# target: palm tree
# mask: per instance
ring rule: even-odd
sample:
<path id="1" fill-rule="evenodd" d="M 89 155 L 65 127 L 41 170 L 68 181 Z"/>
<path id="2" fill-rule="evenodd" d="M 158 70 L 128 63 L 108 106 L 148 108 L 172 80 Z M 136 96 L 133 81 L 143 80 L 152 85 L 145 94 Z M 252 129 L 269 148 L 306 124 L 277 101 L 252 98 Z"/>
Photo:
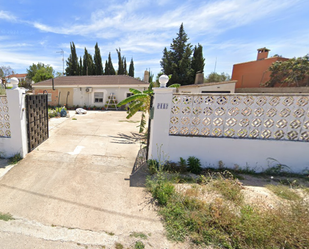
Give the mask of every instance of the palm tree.
<path id="1" fill-rule="evenodd" d="M 122 101 L 118 103 L 117 107 L 120 107 L 124 105 L 129 104 L 128 106 L 128 110 L 127 112 L 128 114 L 126 118 L 129 119 L 139 111 L 142 111 L 141 121 L 140 122 L 139 129 L 139 133 L 141 133 L 145 130 L 146 120 L 146 114 L 149 113 L 150 109 L 150 104 L 151 98 L 153 95 L 153 83 L 150 83 L 148 89 L 144 91 L 140 91 L 136 89 L 130 88 L 129 91 L 134 94 L 130 96 Z M 173 87 L 177 88 L 181 85 L 177 84 L 172 85 L 168 87 Z"/>
<path id="2" fill-rule="evenodd" d="M 141 121 L 140 122 L 139 129 L 139 133 L 141 133 L 144 131 L 146 123 L 146 114 L 149 113 L 150 107 L 150 103 L 151 97 L 153 96 L 153 92 L 152 88 L 154 84 L 150 83 L 148 89 L 144 91 L 143 92 L 133 88 L 130 88 L 129 91 L 134 94 L 130 96 L 117 104 L 117 107 L 120 107 L 124 105 L 128 104 L 128 110 L 127 112 L 128 114 L 126 118 L 129 119 L 139 111 L 142 111 Z"/>

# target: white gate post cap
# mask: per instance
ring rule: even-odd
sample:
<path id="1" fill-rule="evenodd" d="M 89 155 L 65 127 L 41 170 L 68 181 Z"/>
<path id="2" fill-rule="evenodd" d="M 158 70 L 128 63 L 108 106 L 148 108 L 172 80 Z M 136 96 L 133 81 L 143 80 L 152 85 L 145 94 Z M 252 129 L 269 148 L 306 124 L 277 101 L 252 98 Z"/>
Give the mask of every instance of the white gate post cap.
<path id="1" fill-rule="evenodd" d="M 169 81 L 169 77 L 166 75 L 164 74 L 160 76 L 159 79 L 160 86 L 161 88 L 165 88 L 168 81 Z"/>
<path id="2" fill-rule="evenodd" d="M 14 89 L 18 88 L 19 81 L 16 77 L 12 77 L 10 80 L 11 84 L 13 85 L 12 89 Z"/>

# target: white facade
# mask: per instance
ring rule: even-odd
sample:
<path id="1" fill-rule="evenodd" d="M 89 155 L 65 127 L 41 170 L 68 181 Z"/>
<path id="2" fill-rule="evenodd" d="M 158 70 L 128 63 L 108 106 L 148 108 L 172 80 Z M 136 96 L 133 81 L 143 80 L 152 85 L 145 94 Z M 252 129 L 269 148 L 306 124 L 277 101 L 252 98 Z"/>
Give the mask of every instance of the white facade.
<path id="1" fill-rule="evenodd" d="M 173 89 L 166 88 L 154 89 L 155 94 L 154 101 L 154 118 L 151 122 L 151 128 L 149 152 L 149 157 L 162 161 L 167 160 L 178 162 L 181 156 L 186 159 L 190 156 L 194 156 L 200 159 L 204 167 L 217 167 L 220 160 L 229 168 L 239 167 L 243 168 L 248 167 L 258 172 L 279 164 L 288 166 L 292 172 L 301 173 L 309 168 L 309 95 L 303 95 L 268 95 L 259 94 L 251 95 L 247 94 L 205 95 L 190 95 L 173 94 Z"/>
<path id="2" fill-rule="evenodd" d="M 147 87 L 124 86 L 120 86 L 116 87 L 112 86 L 96 87 L 86 86 L 88 87 L 77 87 L 73 88 L 73 105 L 77 106 L 92 106 L 103 107 L 105 106 L 109 96 L 112 94 L 115 96 L 118 103 L 127 98 L 128 94 L 132 94 L 131 93 L 128 88 L 133 88 L 138 90 L 143 91 L 147 89 Z M 102 102 L 98 102 L 95 97 L 96 93 L 103 93 L 103 100 Z M 87 89 L 91 89 L 89 90 L 87 92 Z"/>
<path id="3" fill-rule="evenodd" d="M 26 117 L 25 108 L 25 90 L 17 88 L 14 89 L 6 90 L 7 94 L 7 102 L 8 112 L 9 113 L 5 114 L 9 116 L 8 124 L 9 123 L 9 132 L 6 137 L 0 137 L 0 150 L 2 154 L 1 156 L 6 157 L 11 157 L 16 154 L 20 154 L 24 158 L 28 152 L 27 143 Z"/>

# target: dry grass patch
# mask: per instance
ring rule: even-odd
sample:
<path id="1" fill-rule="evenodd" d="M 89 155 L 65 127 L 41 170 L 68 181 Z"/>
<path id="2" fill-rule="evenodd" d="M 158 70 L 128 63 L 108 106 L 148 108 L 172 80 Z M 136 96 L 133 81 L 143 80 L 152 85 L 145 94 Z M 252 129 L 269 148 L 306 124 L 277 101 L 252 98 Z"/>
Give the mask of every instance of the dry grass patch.
<path id="1" fill-rule="evenodd" d="M 185 241 L 188 237 L 194 243 L 203 245 L 210 245 L 221 248 L 309 248 L 309 231 L 308 226 L 309 222 L 308 195 L 308 190 L 304 189 L 300 190 L 302 195 L 296 191 L 292 190 L 285 186 L 273 186 L 266 188 L 256 187 L 244 187 L 236 178 L 236 180 L 226 174 L 217 175 L 206 177 L 201 181 L 202 185 L 194 184 L 174 184 L 174 189 L 166 188 L 171 184 L 166 180 L 155 178 L 148 180 L 148 185 L 152 193 L 156 194 L 160 191 L 160 196 L 166 197 L 164 203 L 160 202 L 161 205 L 159 211 L 165 221 L 165 225 L 169 239 L 178 241 Z M 153 186 L 156 190 L 151 190 Z"/>

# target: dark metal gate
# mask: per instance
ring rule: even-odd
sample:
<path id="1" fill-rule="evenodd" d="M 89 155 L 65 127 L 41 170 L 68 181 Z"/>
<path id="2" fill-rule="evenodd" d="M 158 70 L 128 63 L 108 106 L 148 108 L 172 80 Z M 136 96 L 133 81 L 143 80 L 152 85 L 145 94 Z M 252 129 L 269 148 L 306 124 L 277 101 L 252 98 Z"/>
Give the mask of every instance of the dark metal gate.
<path id="1" fill-rule="evenodd" d="M 28 152 L 30 152 L 43 142 L 48 139 L 49 135 L 48 118 L 48 94 L 41 94 L 39 95 L 26 95 L 26 108 L 28 139 Z"/>

